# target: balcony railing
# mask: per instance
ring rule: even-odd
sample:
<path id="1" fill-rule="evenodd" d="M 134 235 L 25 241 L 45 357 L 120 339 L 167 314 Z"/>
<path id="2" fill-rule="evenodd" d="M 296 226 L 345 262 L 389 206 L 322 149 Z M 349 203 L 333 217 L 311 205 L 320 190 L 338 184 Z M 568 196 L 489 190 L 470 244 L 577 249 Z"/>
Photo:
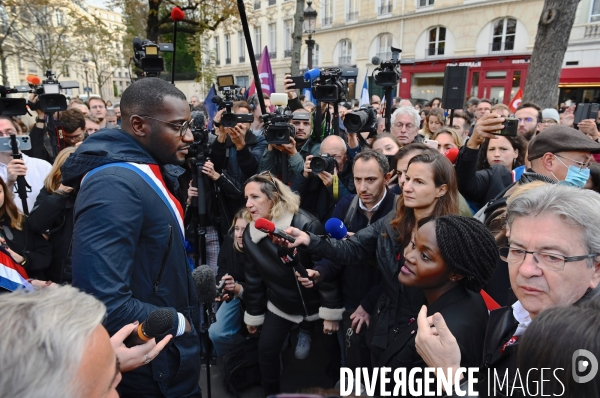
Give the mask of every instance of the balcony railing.
<path id="1" fill-rule="evenodd" d="M 269 58 L 272 59 L 276 59 L 277 57 L 277 53 L 276 51 L 274 52 L 269 52 Z"/>
<path id="2" fill-rule="evenodd" d="M 514 47 L 514 41 L 506 41 L 504 42 L 496 42 L 490 43 L 490 53 L 513 53 Z"/>
<path id="3" fill-rule="evenodd" d="M 425 58 L 432 58 L 436 57 L 443 56 L 445 52 L 445 47 L 430 47 L 425 50 Z"/>
<path id="4" fill-rule="evenodd" d="M 262 54 L 261 53 L 257 53 L 256 55 L 255 53 L 255 59 L 258 60 L 259 60 Z"/>
<path id="5" fill-rule="evenodd" d="M 383 5 L 378 8 L 378 15 L 386 15 L 391 13 L 392 11 L 392 4 L 390 3 L 386 4 L 388 5 Z"/>
<path id="6" fill-rule="evenodd" d="M 291 58 L 292 54 L 292 50 L 284 50 L 284 58 Z"/>
<path id="7" fill-rule="evenodd" d="M 254 10 L 257 10 L 261 8 L 261 1 L 254 1 Z"/>
<path id="8" fill-rule="evenodd" d="M 231 64 L 231 58 L 226 58 L 225 60 L 225 64 Z"/>
<path id="9" fill-rule="evenodd" d="M 245 61 L 245 55 L 243 56 L 239 56 L 239 63 L 244 63 Z"/>
<path id="10" fill-rule="evenodd" d="M 377 58 L 378 56 L 381 60 L 382 61 L 386 61 L 392 59 L 392 53 L 391 51 L 389 52 L 383 52 L 377 53 Z"/>
<path id="11" fill-rule="evenodd" d="M 358 11 L 354 11 L 356 12 L 348 12 L 346 15 L 346 20 L 347 22 L 356 21 L 358 18 Z"/>
<path id="12" fill-rule="evenodd" d="M 220 65 L 220 59 L 216 59 L 215 62 L 215 63 L 217 66 Z"/>
<path id="13" fill-rule="evenodd" d="M 276 0 L 268 0 L 268 4 L 269 6 L 276 5 Z"/>
<path id="14" fill-rule="evenodd" d="M 596 24 L 593 24 L 585 26 L 585 31 L 584 38 L 587 39 L 596 38 L 600 37 L 600 25 Z"/>
<path id="15" fill-rule="evenodd" d="M 350 65 L 351 61 L 351 56 L 340 56 L 339 59 L 339 65 Z"/>
<path id="16" fill-rule="evenodd" d="M 322 20 L 322 26 L 328 26 L 332 24 L 332 16 L 328 17 L 323 17 Z"/>

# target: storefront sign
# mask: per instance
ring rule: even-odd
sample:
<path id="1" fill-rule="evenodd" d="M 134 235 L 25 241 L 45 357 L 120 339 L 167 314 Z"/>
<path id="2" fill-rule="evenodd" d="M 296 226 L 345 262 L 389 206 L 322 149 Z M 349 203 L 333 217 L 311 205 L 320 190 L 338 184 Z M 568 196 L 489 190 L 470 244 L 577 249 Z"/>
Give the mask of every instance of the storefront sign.
<path id="1" fill-rule="evenodd" d="M 481 67 L 481 62 L 479 61 L 475 61 L 477 62 L 467 62 L 453 63 L 449 63 L 446 65 L 451 66 L 460 66 L 477 67 Z"/>

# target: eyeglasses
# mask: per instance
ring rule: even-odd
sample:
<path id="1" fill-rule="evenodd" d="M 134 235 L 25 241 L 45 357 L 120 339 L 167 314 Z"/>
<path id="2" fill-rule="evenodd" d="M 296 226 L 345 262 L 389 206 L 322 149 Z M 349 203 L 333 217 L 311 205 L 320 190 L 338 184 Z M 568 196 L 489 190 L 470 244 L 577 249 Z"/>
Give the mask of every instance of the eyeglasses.
<path id="1" fill-rule="evenodd" d="M 588 160 L 587 162 L 581 162 L 561 155 L 555 154 L 554 154 L 557 158 L 561 158 L 575 163 L 580 169 L 581 170 L 589 169 L 590 167 L 591 161 Z M 568 165 L 563 164 L 565 163 L 562 164 L 566 166 Z"/>
<path id="2" fill-rule="evenodd" d="M 406 124 L 405 124 L 398 122 L 399 123 L 394 123 L 394 125 L 393 126 L 401 130 L 404 126 L 408 130 L 414 129 L 415 125 L 410 123 Z"/>
<path id="3" fill-rule="evenodd" d="M 178 130 L 180 138 L 181 137 L 183 137 L 188 129 L 192 130 L 195 128 L 193 120 L 183 122 L 182 124 L 178 124 L 165 121 L 160 119 L 154 118 L 149 116 L 139 115 L 139 117 L 152 119 L 153 120 L 159 121 L 174 127 Z"/>
<path id="4" fill-rule="evenodd" d="M 519 124 L 522 123 L 531 123 L 538 120 L 531 117 L 528 117 L 524 118 L 519 118 L 517 119 Z"/>
<path id="5" fill-rule="evenodd" d="M 266 177 L 270 178 L 266 182 L 270 182 L 279 194 L 279 190 L 277 185 L 275 181 L 275 178 L 269 170 L 267 170 L 260 173 L 256 174 L 248 179 L 246 183 L 256 177 Z"/>
<path id="6" fill-rule="evenodd" d="M 105 106 L 103 105 L 93 105 L 95 106 L 90 106 L 90 109 L 105 109 Z"/>
<path id="7" fill-rule="evenodd" d="M 72 136 L 68 136 L 65 134 L 63 134 L 63 138 L 67 141 L 72 142 L 76 142 L 80 141 L 83 137 L 83 134 L 80 134 Z"/>
<path id="8" fill-rule="evenodd" d="M 545 124 L 559 124 L 555 121 L 557 120 L 551 119 L 543 119 L 542 123 Z"/>
<path id="9" fill-rule="evenodd" d="M 512 265 L 518 265 L 522 264 L 527 254 L 531 254 L 534 260 L 539 268 L 554 271 L 563 271 L 566 262 L 574 262 L 597 257 L 599 254 L 591 254 L 579 256 L 565 256 L 554 253 L 531 251 L 510 247 L 501 247 L 499 250 L 500 258 L 508 263 Z"/>

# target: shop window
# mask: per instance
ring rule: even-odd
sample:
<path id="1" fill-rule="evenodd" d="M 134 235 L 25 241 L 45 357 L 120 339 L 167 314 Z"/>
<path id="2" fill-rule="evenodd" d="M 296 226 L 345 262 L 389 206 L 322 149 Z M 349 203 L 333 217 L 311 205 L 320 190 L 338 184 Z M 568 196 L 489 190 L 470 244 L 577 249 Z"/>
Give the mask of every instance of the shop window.
<path id="1" fill-rule="evenodd" d="M 516 19 L 512 18 L 497 19 L 493 24 L 493 33 L 492 42 L 490 45 L 490 53 L 512 53 L 514 48 L 516 32 Z"/>
<path id="2" fill-rule="evenodd" d="M 428 57 L 439 56 L 444 55 L 445 51 L 446 31 L 446 27 L 436 27 L 429 30 L 429 41 L 427 50 L 426 54 L 426 58 Z"/>
<path id="3" fill-rule="evenodd" d="M 436 72 L 434 73 L 416 73 L 412 75 L 411 94 L 411 98 L 415 100 L 425 100 L 429 101 L 435 97 L 442 97 L 444 82 L 444 72 Z"/>

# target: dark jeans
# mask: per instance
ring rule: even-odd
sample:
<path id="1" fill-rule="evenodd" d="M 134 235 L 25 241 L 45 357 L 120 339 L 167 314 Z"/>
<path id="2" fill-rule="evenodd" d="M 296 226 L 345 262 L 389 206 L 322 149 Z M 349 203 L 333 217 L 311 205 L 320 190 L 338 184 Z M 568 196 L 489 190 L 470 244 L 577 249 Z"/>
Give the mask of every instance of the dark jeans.
<path id="1" fill-rule="evenodd" d="M 294 323 L 282 318 L 267 310 L 264 322 L 261 329 L 258 349 L 259 355 L 259 362 L 263 387 L 266 395 L 279 393 L 280 389 L 279 385 L 281 368 L 280 355 L 285 340 Z"/>

